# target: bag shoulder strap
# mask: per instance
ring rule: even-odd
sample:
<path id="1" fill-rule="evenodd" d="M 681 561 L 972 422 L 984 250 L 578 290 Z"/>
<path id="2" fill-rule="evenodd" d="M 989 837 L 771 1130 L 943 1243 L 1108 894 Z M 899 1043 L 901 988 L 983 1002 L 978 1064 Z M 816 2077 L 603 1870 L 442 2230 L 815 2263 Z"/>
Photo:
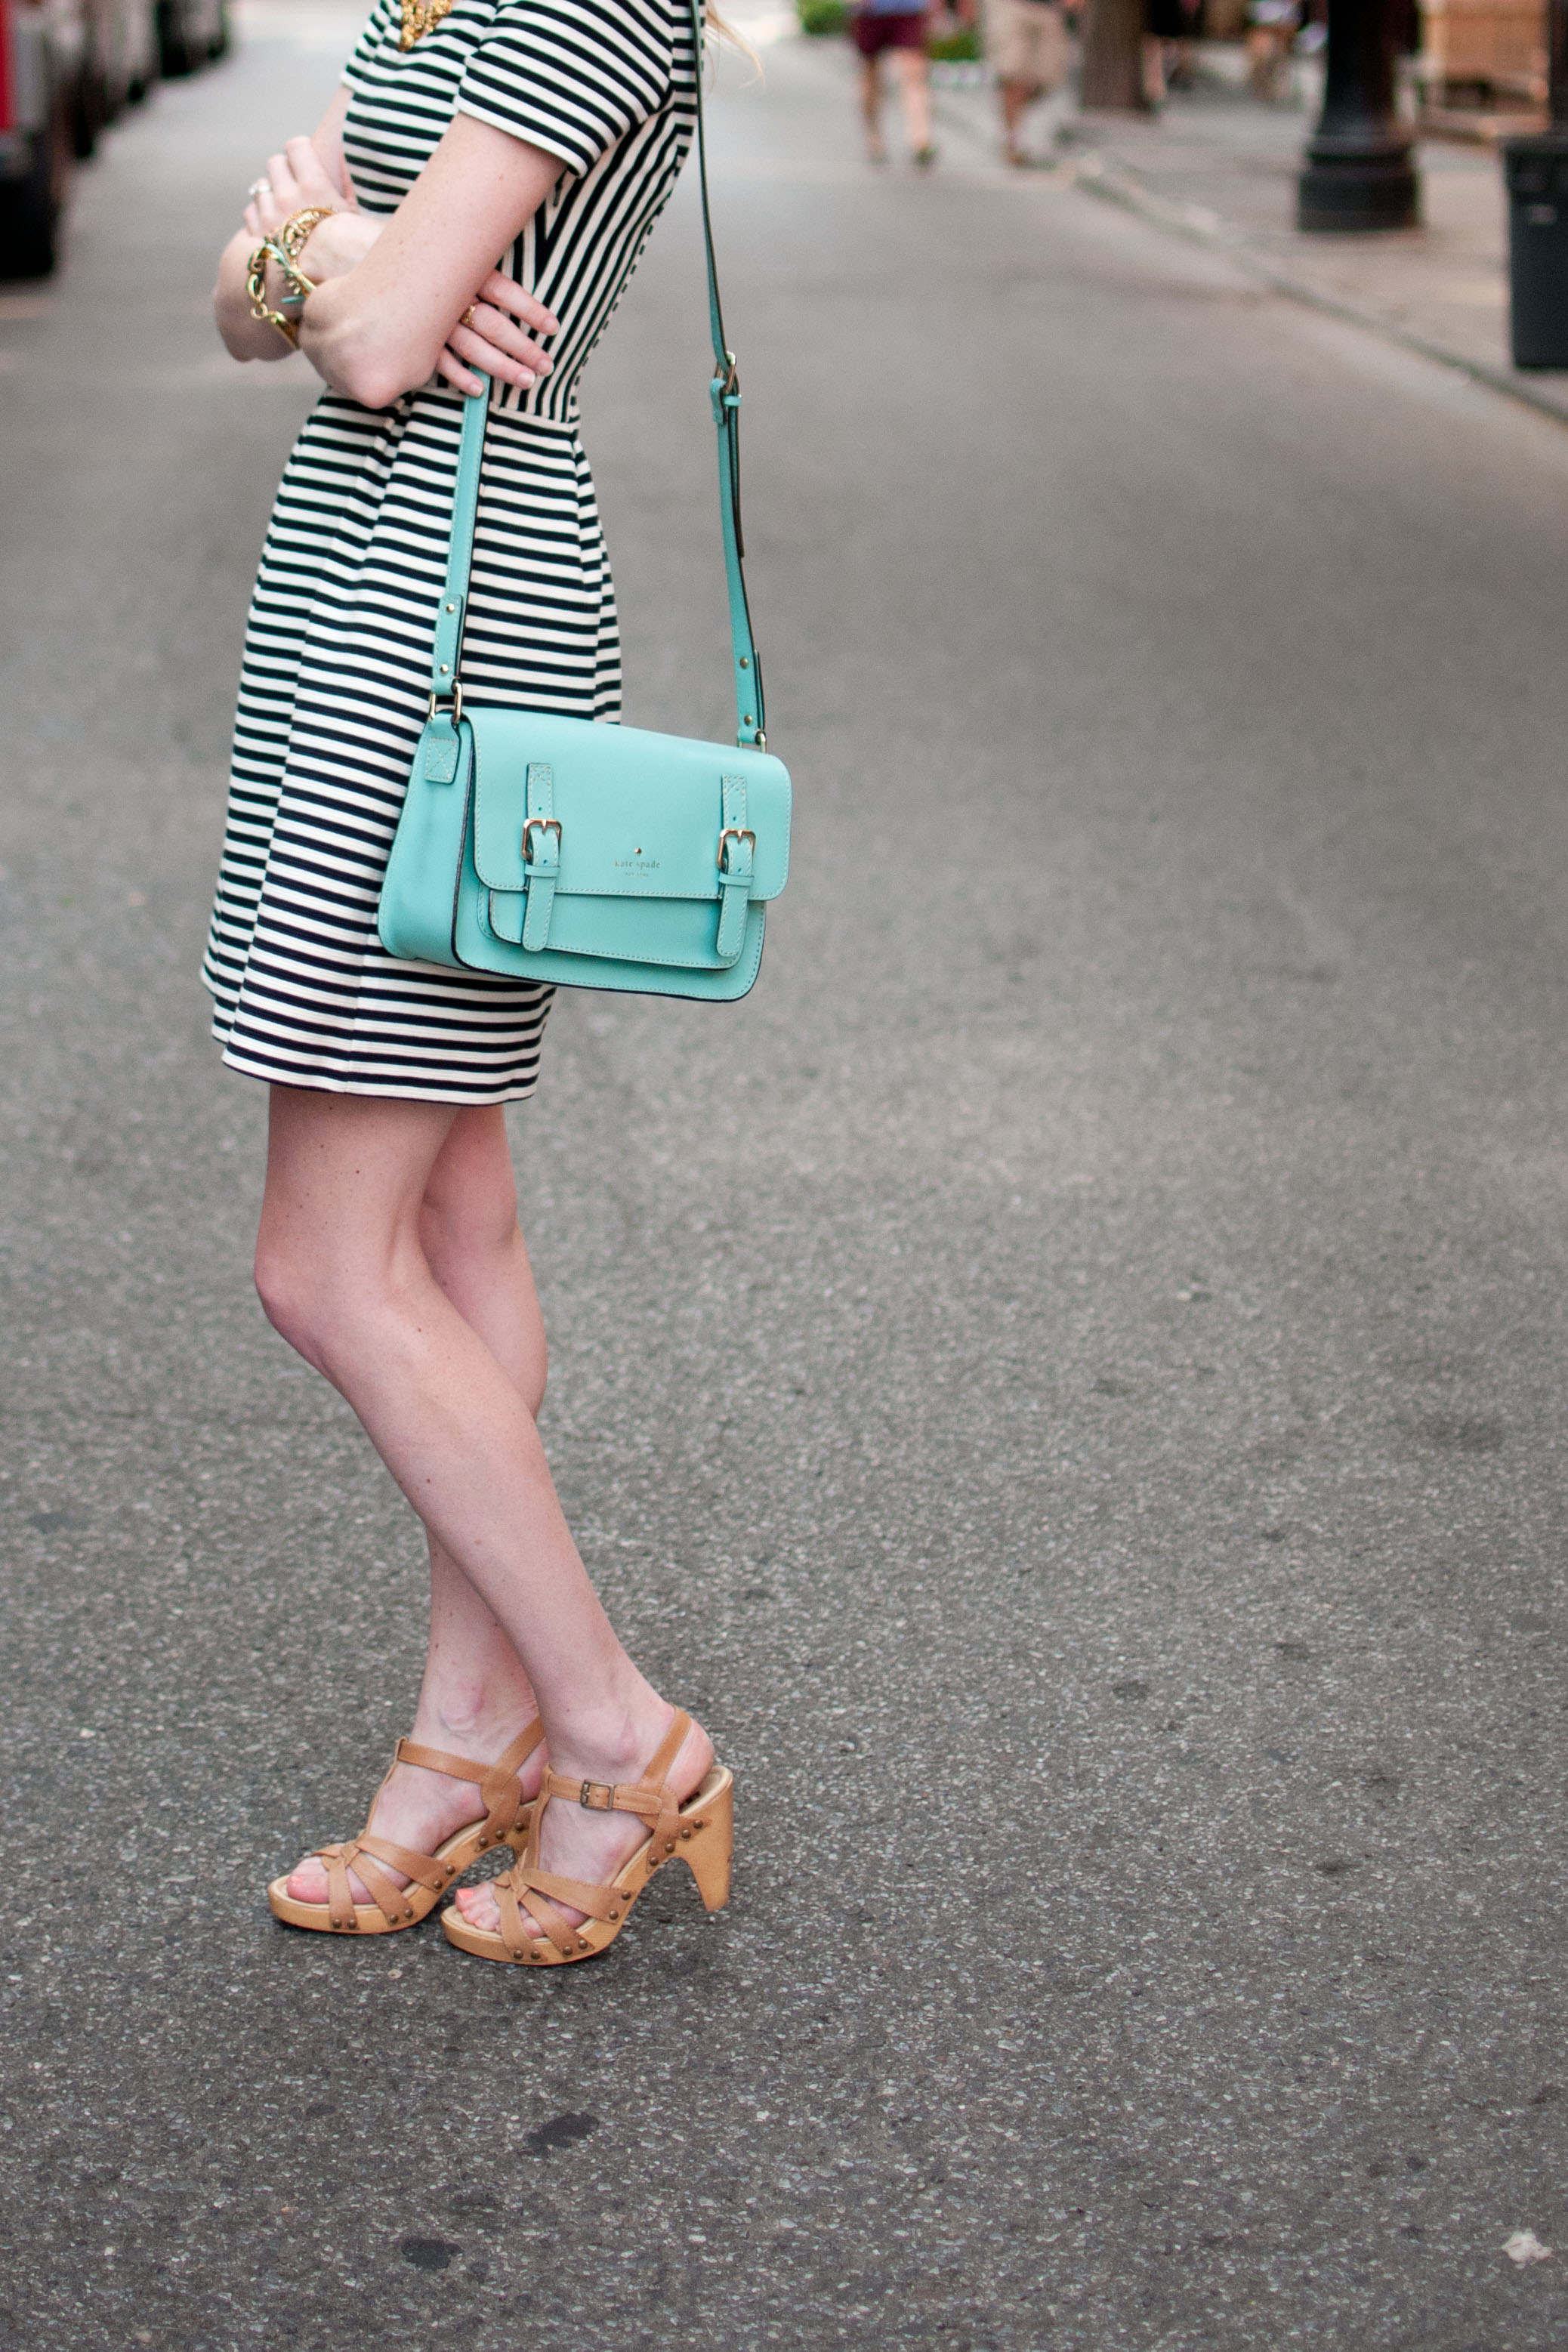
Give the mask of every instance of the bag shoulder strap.
<path id="1" fill-rule="evenodd" d="M 744 577 L 739 479 L 739 413 L 742 397 L 734 356 L 726 346 L 711 226 L 702 98 L 703 41 L 702 0 L 691 0 L 695 45 L 697 147 L 714 372 L 709 391 L 717 432 L 721 522 L 731 641 L 739 746 L 766 745 L 763 683 L 752 635 Z M 482 390 L 465 400 L 447 569 L 441 597 L 432 656 L 430 714 L 447 707 L 454 718 L 461 712 L 458 666 L 468 585 L 490 385 L 485 376 Z"/>

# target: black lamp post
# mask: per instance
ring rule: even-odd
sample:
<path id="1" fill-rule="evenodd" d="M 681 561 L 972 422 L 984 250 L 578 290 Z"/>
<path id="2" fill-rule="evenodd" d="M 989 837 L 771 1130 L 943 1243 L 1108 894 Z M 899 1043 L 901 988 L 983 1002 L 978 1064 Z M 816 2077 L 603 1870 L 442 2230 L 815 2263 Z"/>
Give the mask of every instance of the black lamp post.
<path id="1" fill-rule="evenodd" d="M 1509 197 L 1511 352 L 1516 367 L 1568 368 L 1568 0 L 1548 0 L 1550 127 L 1543 135 L 1506 141 L 1502 153 Z"/>
<path id="2" fill-rule="evenodd" d="M 1396 117 L 1395 65 L 1399 16 L 1398 0 L 1329 0 L 1326 79 L 1321 116 L 1307 147 L 1299 185 L 1298 224 L 1304 232 L 1364 232 L 1414 227 L 1419 221 L 1419 181 L 1412 158 L 1413 134 Z"/>

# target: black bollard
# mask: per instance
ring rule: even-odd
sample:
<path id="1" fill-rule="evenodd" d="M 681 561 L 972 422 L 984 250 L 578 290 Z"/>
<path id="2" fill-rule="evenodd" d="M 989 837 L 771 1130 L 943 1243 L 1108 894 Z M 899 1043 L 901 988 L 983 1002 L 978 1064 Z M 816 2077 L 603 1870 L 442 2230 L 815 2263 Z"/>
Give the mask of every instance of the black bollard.
<path id="1" fill-rule="evenodd" d="M 1551 128 L 1542 135 L 1504 142 L 1503 164 L 1509 201 L 1511 351 L 1516 368 L 1568 367 L 1568 0 L 1548 0 Z"/>
<path id="2" fill-rule="evenodd" d="M 1419 224 L 1419 179 L 1412 159 L 1413 136 L 1395 113 L 1395 70 L 1399 0 L 1329 0 L 1326 79 L 1321 116 L 1305 151 L 1305 166 L 1299 180 L 1298 226 L 1307 232 L 1360 233 L 1413 227 Z"/>

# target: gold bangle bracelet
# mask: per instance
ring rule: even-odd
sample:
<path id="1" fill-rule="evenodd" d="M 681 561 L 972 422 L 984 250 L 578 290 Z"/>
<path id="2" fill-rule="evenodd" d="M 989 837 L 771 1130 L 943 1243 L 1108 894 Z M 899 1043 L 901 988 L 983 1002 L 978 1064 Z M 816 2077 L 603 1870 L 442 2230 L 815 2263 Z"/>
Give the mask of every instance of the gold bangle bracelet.
<path id="1" fill-rule="evenodd" d="M 300 306 L 317 286 L 298 268 L 298 257 L 317 226 L 333 215 L 334 207 L 314 206 L 300 209 L 288 218 L 278 231 L 264 239 L 250 257 L 247 286 L 253 318 L 273 325 L 293 350 L 300 347 L 299 323 L 270 306 L 267 299 L 266 273 L 268 259 L 275 260 L 291 290 L 289 299 Z"/>
<path id="2" fill-rule="evenodd" d="M 264 241 L 250 255 L 247 281 L 247 292 L 249 299 L 251 316 L 259 322 L 269 323 L 281 334 L 291 349 L 298 350 L 300 339 L 298 325 L 268 304 L 266 284 L 266 270 L 268 258 L 274 257 L 268 243 Z"/>
<path id="3" fill-rule="evenodd" d="M 324 206 L 304 207 L 289 217 L 270 239 L 289 265 L 296 262 L 304 246 L 319 224 L 333 215 L 334 208 Z"/>
<path id="4" fill-rule="evenodd" d="M 306 278 L 296 262 L 276 239 L 268 238 L 264 248 L 267 257 L 276 262 L 292 291 L 287 299 L 302 303 L 307 297 L 317 289 L 316 282 Z"/>

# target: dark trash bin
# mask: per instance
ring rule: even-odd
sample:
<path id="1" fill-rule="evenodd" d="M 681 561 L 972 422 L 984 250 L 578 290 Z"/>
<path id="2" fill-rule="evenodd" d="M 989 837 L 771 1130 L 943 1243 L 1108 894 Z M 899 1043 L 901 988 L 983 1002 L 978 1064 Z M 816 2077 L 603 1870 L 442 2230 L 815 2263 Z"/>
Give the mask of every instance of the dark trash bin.
<path id="1" fill-rule="evenodd" d="M 1512 360 L 1519 368 L 1568 368 L 1568 130 L 1555 130 L 1504 142 L 1503 159 L 1510 213 L 1510 261 Z"/>

